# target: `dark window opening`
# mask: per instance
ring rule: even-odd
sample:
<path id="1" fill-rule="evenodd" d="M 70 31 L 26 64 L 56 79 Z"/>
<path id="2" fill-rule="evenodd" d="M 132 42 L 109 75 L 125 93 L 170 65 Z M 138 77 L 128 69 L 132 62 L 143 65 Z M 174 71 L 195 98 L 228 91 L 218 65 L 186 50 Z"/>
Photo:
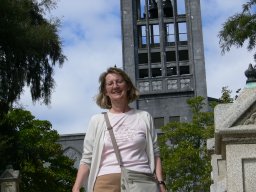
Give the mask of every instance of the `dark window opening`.
<path id="1" fill-rule="evenodd" d="M 139 64 L 149 63 L 148 62 L 148 54 L 146 53 L 139 53 L 138 57 L 139 59 Z"/>
<path id="2" fill-rule="evenodd" d="M 151 62 L 154 63 L 160 63 L 161 61 L 160 53 L 158 52 L 152 52 L 151 55 Z"/>
<path id="3" fill-rule="evenodd" d="M 148 69 L 139 69 L 139 78 L 145 78 L 149 77 L 148 73 Z"/>
<path id="4" fill-rule="evenodd" d="M 177 75 L 177 68 L 175 67 L 167 67 L 167 76 Z"/>
<path id="5" fill-rule="evenodd" d="M 179 59 L 180 61 L 189 60 L 188 51 L 189 50 L 180 50 L 179 53 Z"/>
<path id="6" fill-rule="evenodd" d="M 190 71 L 189 66 L 180 66 L 180 75 L 186 74 L 190 74 Z"/>
<path id="7" fill-rule="evenodd" d="M 164 1 L 163 2 L 163 6 L 164 16 L 167 17 L 173 17 L 173 9 L 172 4 L 170 0 L 166 0 Z"/>
<path id="8" fill-rule="evenodd" d="M 157 77 L 162 76 L 162 72 L 161 68 L 152 68 L 152 77 Z"/>
<path id="9" fill-rule="evenodd" d="M 158 118 L 154 118 L 154 124 L 156 129 L 159 129 L 164 126 L 164 117 L 156 117 Z"/>
<path id="10" fill-rule="evenodd" d="M 167 51 L 166 54 L 166 61 L 169 62 L 176 61 L 175 51 Z"/>
<path id="11" fill-rule="evenodd" d="M 180 122 L 180 116 L 170 116 L 169 118 L 169 122 Z"/>
<path id="12" fill-rule="evenodd" d="M 149 0 L 149 17 L 150 19 L 157 18 L 158 18 L 158 11 L 157 2 L 156 4 L 155 0 L 151 0 L 150 2 Z"/>

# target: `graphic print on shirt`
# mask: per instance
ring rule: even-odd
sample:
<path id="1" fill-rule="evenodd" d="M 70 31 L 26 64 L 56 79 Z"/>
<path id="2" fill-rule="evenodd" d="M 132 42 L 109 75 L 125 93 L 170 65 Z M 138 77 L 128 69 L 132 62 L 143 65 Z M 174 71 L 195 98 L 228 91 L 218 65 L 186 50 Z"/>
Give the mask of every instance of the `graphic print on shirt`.
<path id="1" fill-rule="evenodd" d="M 141 125 L 141 123 L 137 117 L 136 118 L 136 114 L 130 114 L 123 113 L 121 114 L 110 115 L 110 120 L 115 136 L 117 142 L 127 142 L 133 140 L 138 136 L 144 136 L 145 138 L 145 126 Z M 111 140 L 109 134 L 106 134 L 106 139 L 111 142 Z"/>

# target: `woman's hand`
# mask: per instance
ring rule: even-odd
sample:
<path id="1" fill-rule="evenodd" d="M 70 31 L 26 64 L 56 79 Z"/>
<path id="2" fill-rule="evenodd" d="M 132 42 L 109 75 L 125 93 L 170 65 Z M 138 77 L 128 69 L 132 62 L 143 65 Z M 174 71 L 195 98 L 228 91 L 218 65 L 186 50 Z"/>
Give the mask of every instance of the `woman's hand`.
<path id="1" fill-rule="evenodd" d="M 72 192 L 80 192 L 80 188 L 82 188 L 85 181 L 86 180 L 87 180 L 89 173 L 89 167 L 85 164 L 80 164 L 77 174 L 76 180 L 74 185 L 72 189 Z"/>
<path id="2" fill-rule="evenodd" d="M 160 186 L 159 184 L 160 192 L 167 192 L 166 187 L 164 184 L 160 184 Z"/>
<path id="3" fill-rule="evenodd" d="M 72 189 L 72 192 L 80 192 L 80 189 L 79 189 L 74 186 Z"/>
<path id="4" fill-rule="evenodd" d="M 160 192 L 167 192 L 165 183 L 164 183 L 163 179 L 161 160 L 159 156 L 155 156 L 156 172 L 156 178 L 158 181 L 159 186 L 160 190 Z"/>

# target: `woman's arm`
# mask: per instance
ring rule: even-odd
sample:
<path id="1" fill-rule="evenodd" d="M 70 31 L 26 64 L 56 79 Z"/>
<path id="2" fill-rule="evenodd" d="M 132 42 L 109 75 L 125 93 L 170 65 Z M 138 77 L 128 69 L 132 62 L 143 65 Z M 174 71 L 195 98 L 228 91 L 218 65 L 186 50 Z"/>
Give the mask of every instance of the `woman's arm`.
<path id="1" fill-rule="evenodd" d="M 162 169 L 161 160 L 159 156 L 155 156 L 156 173 L 157 180 L 160 182 L 164 181 L 163 176 Z M 160 183 L 162 184 L 159 184 L 160 188 L 160 192 L 164 192 L 166 191 L 166 187 L 164 183 Z"/>
<path id="2" fill-rule="evenodd" d="M 88 179 L 89 171 L 89 167 L 85 164 L 80 164 L 77 174 L 75 183 L 72 189 L 72 192 L 80 192 L 80 188 L 82 188 L 82 187 L 87 179 Z"/>

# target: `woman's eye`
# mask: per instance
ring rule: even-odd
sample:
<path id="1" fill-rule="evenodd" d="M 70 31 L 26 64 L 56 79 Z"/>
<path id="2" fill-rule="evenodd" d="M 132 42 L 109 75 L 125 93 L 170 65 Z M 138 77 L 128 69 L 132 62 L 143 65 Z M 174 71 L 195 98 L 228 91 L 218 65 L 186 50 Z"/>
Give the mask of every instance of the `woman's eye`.
<path id="1" fill-rule="evenodd" d="M 107 87 L 108 86 L 112 86 L 114 83 L 119 85 L 120 84 L 121 84 L 125 81 L 123 80 L 115 80 L 117 81 L 106 82 Z"/>

